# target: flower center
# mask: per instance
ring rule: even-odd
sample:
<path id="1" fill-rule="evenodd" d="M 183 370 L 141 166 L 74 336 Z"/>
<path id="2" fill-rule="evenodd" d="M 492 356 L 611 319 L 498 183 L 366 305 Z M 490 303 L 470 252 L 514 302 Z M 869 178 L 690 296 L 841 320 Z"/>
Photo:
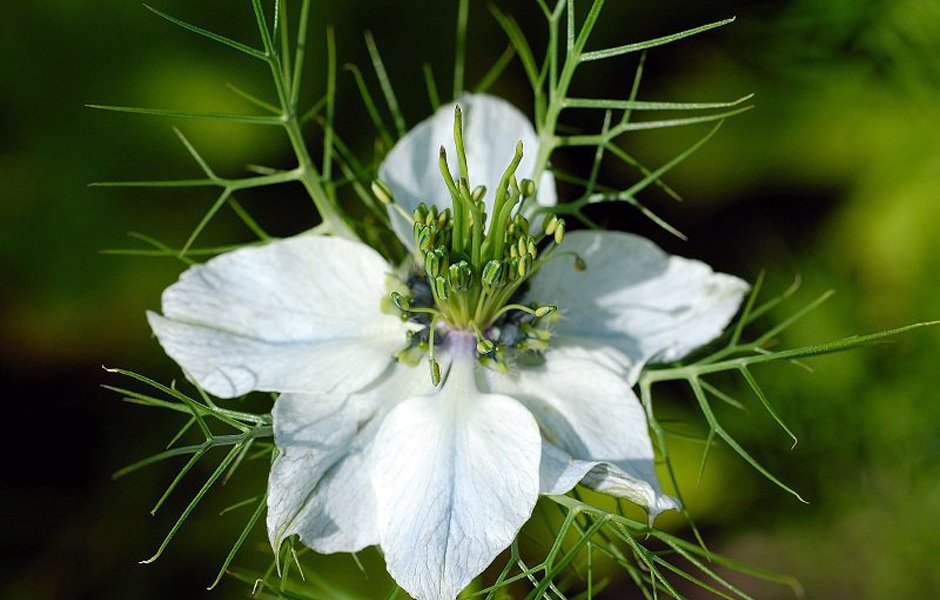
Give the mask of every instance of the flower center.
<path id="1" fill-rule="evenodd" d="M 399 354 L 399 358 L 407 358 L 417 352 L 428 352 L 434 382 L 439 381 L 439 368 L 434 357 L 435 339 L 451 331 L 475 336 L 477 353 L 482 363 L 500 370 L 506 370 L 507 351 L 536 353 L 547 349 L 550 338 L 547 320 L 556 310 L 555 306 L 520 302 L 529 280 L 564 241 L 565 222 L 554 215 L 546 216 L 539 232 L 534 234 L 522 209 L 536 194 L 536 184 L 528 179 L 517 180 L 516 173 L 523 155 L 522 141 L 517 143 L 515 151 L 494 192 L 491 215 L 487 213 L 485 186 L 471 187 L 463 135 L 462 114 L 459 105 L 455 111 L 454 136 L 457 150 L 458 178 L 452 176 L 444 146 L 440 149 L 439 168 L 451 197 L 451 207 L 440 210 L 434 205 L 421 204 L 409 215 L 396 206 L 413 224 L 414 241 L 423 259 L 408 281 L 409 293 L 392 292 L 391 299 L 404 317 L 426 326 L 411 336 L 407 347 Z M 392 202 L 386 187 L 377 181 L 377 194 Z"/>

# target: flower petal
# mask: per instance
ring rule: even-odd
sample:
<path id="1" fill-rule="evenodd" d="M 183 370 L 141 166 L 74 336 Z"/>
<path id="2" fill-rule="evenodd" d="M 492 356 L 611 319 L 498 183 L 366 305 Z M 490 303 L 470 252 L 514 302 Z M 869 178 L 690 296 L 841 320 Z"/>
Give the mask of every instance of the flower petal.
<path id="1" fill-rule="evenodd" d="M 276 553 L 286 537 L 297 534 L 305 545 L 321 553 L 354 552 L 379 543 L 376 519 L 376 501 L 372 486 L 371 450 L 377 431 L 388 411 L 406 398 L 434 390 L 427 371 L 397 363 L 368 388 L 350 396 L 294 394 L 282 394 L 273 409 L 274 431 L 278 455 L 272 466 L 269 479 L 267 524 L 270 542 Z"/>
<path id="2" fill-rule="evenodd" d="M 678 502 L 662 493 L 655 470 L 654 455 L 645 414 L 630 386 L 621 375 L 578 354 L 577 349 L 557 347 L 545 353 L 545 363 L 536 367 L 528 367 L 507 375 L 490 372 L 487 377 L 491 390 L 514 397 L 529 409 L 539 424 L 544 439 L 540 473 L 542 494 L 564 494 L 584 478 L 583 483 L 600 491 L 628 499 L 646 508 L 652 517 L 665 509 L 678 507 Z"/>
<path id="3" fill-rule="evenodd" d="M 682 505 L 673 497 L 651 490 L 649 483 L 625 471 L 612 462 L 604 461 L 588 461 L 575 459 L 565 451 L 543 439 L 542 460 L 540 468 L 541 493 L 547 495 L 558 495 L 566 493 L 579 483 L 605 494 L 626 499 L 644 507 L 648 511 L 650 526 L 659 514 L 667 510 L 678 510 Z"/>
<path id="4" fill-rule="evenodd" d="M 718 337 L 736 312 L 749 285 L 736 277 L 714 272 L 709 266 L 701 262 L 668 255 L 648 240 L 624 233 L 578 231 L 565 236 L 564 251 L 579 254 L 587 264 L 587 270 L 577 271 L 570 260 L 549 261 L 533 279 L 528 297 L 538 302 L 557 304 L 563 317 L 557 326 L 557 333 L 567 341 L 602 353 L 604 360 L 618 362 L 633 383 L 646 361 L 674 361 Z"/>
<path id="5" fill-rule="evenodd" d="M 531 177 L 535 168 L 538 138 L 533 126 L 521 112 L 505 100 L 485 94 L 463 94 L 456 103 L 461 106 L 464 121 L 463 130 L 471 186 L 484 185 L 487 189 L 487 213 L 491 214 L 494 195 L 501 177 L 514 155 L 517 142 L 523 141 L 524 155 L 517 170 L 517 178 Z M 431 117 L 420 123 L 403 137 L 388 154 L 379 169 L 379 178 L 389 186 L 398 205 L 409 213 L 422 202 L 442 208 L 450 207 L 451 199 L 439 169 L 439 149 L 445 146 L 452 174 L 459 173 L 454 136 L 454 103 L 443 105 Z M 545 171 L 538 182 L 537 204 L 551 206 L 557 202 L 554 180 L 551 173 Z M 395 230 L 407 247 L 414 248 L 412 225 L 395 210 L 390 208 L 389 213 Z"/>
<path id="6" fill-rule="evenodd" d="M 529 411 L 507 396 L 479 393 L 474 380 L 475 360 L 470 356 L 456 357 L 447 379 L 437 394 L 410 398 L 392 410 L 382 425 L 374 446 L 374 483 L 378 501 L 379 530 L 388 570 L 402 588 L 420 600 L 451 600 L 503 550 L 508 546 L 531 513 L 537 499 L 540 440 L 538 428 Z"/>
<path id="7" fill-rule="evenodd" d="M 234 397 L 254 390 L 288 392 L 350 392 L 365 386 L 383 372 L 404 340 L 405 326 L 397 316 L 380 312 L 388 266 L 377 253 L 365 245 L 340 239 L 308 234 L 258 247 L 242 248 L 188 269 L 162 296 L 163 316 L 148 312 L 149 323 L 166 352 L 203 388 L 219 397 Z"/>

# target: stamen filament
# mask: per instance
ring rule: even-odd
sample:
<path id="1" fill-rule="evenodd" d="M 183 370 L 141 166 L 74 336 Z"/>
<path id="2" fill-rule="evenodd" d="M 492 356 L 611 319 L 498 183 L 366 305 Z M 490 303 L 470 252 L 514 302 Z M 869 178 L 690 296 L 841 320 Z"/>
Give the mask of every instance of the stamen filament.
<path id="1" fill-rule="evenodd" d="M 494 314 L 492 318 L 495 319 L 512 310 L 518 310 L 539 318 L 546 316 L 558 309 L 552 305 L 541 306 L 535 309 L 521 304 L 510 304 L 503 307 Z"/>

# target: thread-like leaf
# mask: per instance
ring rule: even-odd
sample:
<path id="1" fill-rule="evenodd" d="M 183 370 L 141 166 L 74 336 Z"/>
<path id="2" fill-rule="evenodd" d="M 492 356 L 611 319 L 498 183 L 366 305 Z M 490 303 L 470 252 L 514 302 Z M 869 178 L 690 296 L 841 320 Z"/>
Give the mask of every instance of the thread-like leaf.
<path id="1" fill-rule="evenodd" d="M 175 111 L 177 110 L 107 105 L 90 104 L 85 107 L 96 109 L 119 112 L 180 119 L 216 121 L 221 121 L 257 125 L 272 125 L 279 126 L 283 124 L 281 117 L 258 115 L 247 115 L 223 113 Z"/>
<path id="2" fill-rule="evenodd" d="M 724 20 L 665 36 L 644 41 L 585 53 L 581 55 L 580 61 L 585 62 L 610 58 L 630 53 L 646 50 L 658 46 L 664 45 L 720 27 L 734 22 L 735 18 L 730 18 Z"/>
<path id="3" fill-rule="evenodd" d="M 266 60 L 267 56 L 261 51 L 242 43 L 217 33 L 207 30 L 174 17 L 144 3 L 145 8 L 164 19 L 182 28 L 232 48 L 260 60 Z"/>

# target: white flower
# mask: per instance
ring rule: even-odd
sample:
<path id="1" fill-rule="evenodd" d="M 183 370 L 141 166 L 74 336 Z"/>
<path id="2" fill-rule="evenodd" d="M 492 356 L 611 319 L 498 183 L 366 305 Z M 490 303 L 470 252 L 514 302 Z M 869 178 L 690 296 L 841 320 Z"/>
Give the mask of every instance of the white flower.
<path id="1" fill-rule="evenodd" d="M 666 255 L 647 240 L 617 232 L 559 232 L 565 249 L 550 260 L 523 245 L 524 260 L 497 260 L 497 267 L 476 264 L 451 270 L 429 261 L 445 275 L 430 278 L 435 303 L 417 308 L 419 292 L 396 297 L 408 320 L 388 309 L 390 266 L 372 249 L 360 243 L 309 234 L 225 254 L 188 270 L 163 294 L 163 315 L 149 314 L 150 324 L 166 351 L 199 386 L 220 397 L 235 397 L 253 390 L 281 392 L 273 411 L 277 457 L 270 474 L 267 524 L 273 548 L 295 533 L 304 544 L 320 552 L 353 552 L 378 543 L 393 577 L 407 592 L 422 600 L 452 599 L 508 545 L 531 513 L 539 494 L 564 494 L 579 482 L 645 506 L 651 517 L 678 504 L 660 491 L 645 415 L 632 390 L 641 368 L 651 360 L 674 360 L 718 336 L 736 311 L 747 284 L 698 262 Z M 418 204 L 450 205 L 451 192 L 439 176 L 438 147 L 450 145 L 449 156 L 461 155 L 453 146 L 453 107 L 443 108 L 409 133 L 391 152 L 379 172 L 400 206 L 436 223 L 462 218 Z M 487 96 L 462 97 L 468 172 L 494 191 L 518 141 L 534 151 L 538 142 L 529 121 L 506 102 Z M 401 220 L 397 228 L 408 246 L 433 255 L 429 239 L 459 240 L 455 228 L 423 232 Z M 430 351 L 444 381 L 434 386 L 426 370 L 395 359 Z M 482 312 L 458 309 L 463 294 L 492 299 L 505 289 L 505 301 L 479 302 Z M 559 309 L 550 325 L 526 313 L 550 302 Z M 539 203 L 554 204 L 554 183 L 549 175 L 540 181 Z M 535 161 L 523 157 L 517 172 L 531 174 Z M 416 346 L 433 329 L 438 342 Z M 508 298 L 533 308 L 505 308 Z M 438 315 L 430 327 L 424 314 L 421 310 Z M 497 209 L 489 199 L 487 214 Z"/>

